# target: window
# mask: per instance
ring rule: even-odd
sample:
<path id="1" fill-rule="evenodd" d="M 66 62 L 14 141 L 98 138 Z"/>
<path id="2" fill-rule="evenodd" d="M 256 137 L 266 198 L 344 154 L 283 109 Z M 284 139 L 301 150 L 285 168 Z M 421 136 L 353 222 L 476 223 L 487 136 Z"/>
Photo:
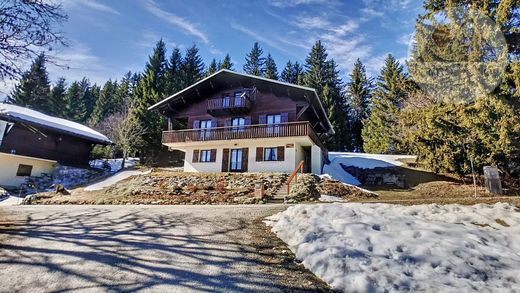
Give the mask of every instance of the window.
<path id="1" fill-rule="evenodd" d="M 244 106 L 243 99 L 244 99 L 242 95 L 243 93 L 240 91 L 238 91 L 234 93 L 234 106 L 236 107 L 240 107 Z"/>
<path id="2" fill-rule="evenodd" d="M 211 120 L 201 120 L 200 123 L 201 132 L 200 130 L 201 140 L 202 140 L 210 138 L 211 132 L 209 129 L 212 127 L 212 123 Z"/>
<path id="3" fill-rule="evenodd" d="M 242 171 L 242 166 L 243 166 L 242 162 L 243 150 L 241 149 L 233 149 L 231 150 L 230 167 L 230 171 Z"/>
<path id="4" fill-rule="evenodd" d="M 277 135 L 280 133 L 280 127 L 281 126 L 277 125 L 281 123 L 281 115 L 279 114 L 275 114 L 277 115 L 267 115 L 267 124 L 271 126 L 268 126 L 268 134 L 276 136 Z"/>
<path id="5" fill-rule="evenodd" d="M 264 161 L 277 161 L 278 159 L 278 148 L 276 147 L 272 147 L 270 148 L 264 148 Z"/>
<path id="6" fill-rule="evenodd" d="M 224 97 L 223 98 L 223 108 L 230 108 L 231 106 L 231 98 L 230 96 L 226 96 Z"/>
<path id="7" fill-rule="evenodd" d="M 200 154 L 199 162 L 211 162 L 211 150 L 202 150 L 201 149 Z"/>
<path id="8" fill-rule="evenodd" d="M 233 131 L 243 131 L 244 129 L 245 122 L 245 118 L 241 117 L 236 117 L 238 118 L 232 118 L 231 122 L 232 128 L 233 126 Z"/>
<path id="9" fill-rule="evenodd" d="M 33 166 L 29 165 L 19 164 L 16 176 L 31 176 L 31 174 Z"/>

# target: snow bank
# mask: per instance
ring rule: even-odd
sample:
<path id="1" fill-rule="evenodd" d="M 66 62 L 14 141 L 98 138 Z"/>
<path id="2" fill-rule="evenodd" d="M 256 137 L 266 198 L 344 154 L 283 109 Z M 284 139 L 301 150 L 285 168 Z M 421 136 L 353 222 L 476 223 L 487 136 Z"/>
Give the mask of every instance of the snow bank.
<path id="1" fill-rule="evenodd" d="M 339 197 L 335 196 L 321 194 L 319 200 L 319 201 L 326 202 L 344 202 L 347 201 Z"/>
<path id="2" fill-rule="evenodd" d="M 381 167 L 385 168 L 390 167 L 394 167 L 404 165 L 400 160 L 408 160 L 415 161 L 417 156 L 403 155 L 385 155 L 361 153 L 337 152 L 329 152 L 329 157 L 330 163 L 324 166 L 323 173 L 328 175 L 335 179 L 345 183 L 357 186 L 361 184 L 359 180 L 343 169 L 341 165 L 347 166 L 351 166 L 366 169 L 371 169 Z"/>
<path id="3" fill-rule="evenodd" d="M 132 176 L 137 175 L 150 174 L 151 170 L 144 172 L 132 170 L 127 170 L 129 171 L 121 171 L 110 177 L 109 177 L 102 181 L 88 186 L 83 189 L 86 191 L 93 191 L 100 190 Z"/>
<path id="4" fill-rule="evenodd" d="M 298 205 L 269 218 L 272 229 L 291 249 L 307 268 L 335 288 L 347 292 L 420 291 L 440 292 L 471 291 L 500 292 L 520 289 L 520 215 L 510 204 L 464 206 L 458 205 L 433 205 L 403 206 L 383 204 L 336 204 Z"/>
<path id="5" fill-rule="evenodd" d="M 67 120 L 47 115 L 37 111 L 15 105 L 0 103 L 0 115 L 17 118 L 22 120 L 28 122 L 51 128 L 56 129 L 75 134 L 98 141 L 109 143 L 112 143 L 106 136 L 84 125 Z"/>

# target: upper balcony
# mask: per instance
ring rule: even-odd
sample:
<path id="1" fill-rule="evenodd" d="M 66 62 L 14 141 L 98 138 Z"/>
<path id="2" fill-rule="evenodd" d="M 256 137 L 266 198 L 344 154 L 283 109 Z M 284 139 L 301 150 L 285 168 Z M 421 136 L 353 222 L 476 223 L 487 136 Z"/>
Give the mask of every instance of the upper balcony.
<path id="1" fill-rule="evenodd" d="M 282 137 L 308 137 L 317 145 L 324 148 L 321 142 L 313 128 L 309 122 L 306 121 L 302 122 L 293 122 L 274 124 L 263 124 L 236 126 L 219 127 L 203 129 L 191 129 L 168 131 L 163 131 L 162 142 L 171 146 L 193 142 L 214 141 L 224 140 L 247 139 L 275 138 Z"/>
<path id="2" fill-rule="evenodd" d="M 243 94 L 234 96 L 225 96 L 216 98 L 208 99 L 207 102 L 207 113 L 213 116 L 229 115 L 240 114 L 245 114 L 249 112 L 251 108 L 251 102 L 248 94 L 244 92 Z"/>

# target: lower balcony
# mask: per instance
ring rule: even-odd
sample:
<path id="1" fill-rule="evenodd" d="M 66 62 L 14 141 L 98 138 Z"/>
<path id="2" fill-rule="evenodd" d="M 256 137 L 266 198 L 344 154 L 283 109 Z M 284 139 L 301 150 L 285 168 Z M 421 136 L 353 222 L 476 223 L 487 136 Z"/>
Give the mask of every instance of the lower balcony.
<path id="1" fill-rule="evenodd" d="M 191 129 L 167 131 L 163 132 L 162 140 L 163 144 L 169 145 L 182 144 L 191 142 L 214 141 L 228 140 L 273 138 L 282 137 L 308 137 L 317 145 L 323 148 L 323 145 L 309 122 L 289 122 L 272 125 L 273 124 L 263 124 L 223 127 L 218 127 L 207 129 Z"/>

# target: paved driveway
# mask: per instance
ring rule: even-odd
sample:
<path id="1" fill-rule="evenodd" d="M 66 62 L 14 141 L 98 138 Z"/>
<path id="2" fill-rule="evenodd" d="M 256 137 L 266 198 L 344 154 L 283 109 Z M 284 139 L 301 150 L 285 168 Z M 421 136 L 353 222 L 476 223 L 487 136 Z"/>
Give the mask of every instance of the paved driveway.
<path id="1" fill-rule="evenodd" d="M 277 291 L 304 291 L 327 290 L 323 283 L 293 261 L 292 255 L 278 239 L 261 223 L 261 219 L 284 209 L 282 205 L 258 205 L 254 206 L 16 206 L 0 208 L 0 292 L 28 291 L 35 292 L 98 291 L 162 291 L 175 292 L 198 291 L 227 292 L 250 291 L 262 292 Z"/>

